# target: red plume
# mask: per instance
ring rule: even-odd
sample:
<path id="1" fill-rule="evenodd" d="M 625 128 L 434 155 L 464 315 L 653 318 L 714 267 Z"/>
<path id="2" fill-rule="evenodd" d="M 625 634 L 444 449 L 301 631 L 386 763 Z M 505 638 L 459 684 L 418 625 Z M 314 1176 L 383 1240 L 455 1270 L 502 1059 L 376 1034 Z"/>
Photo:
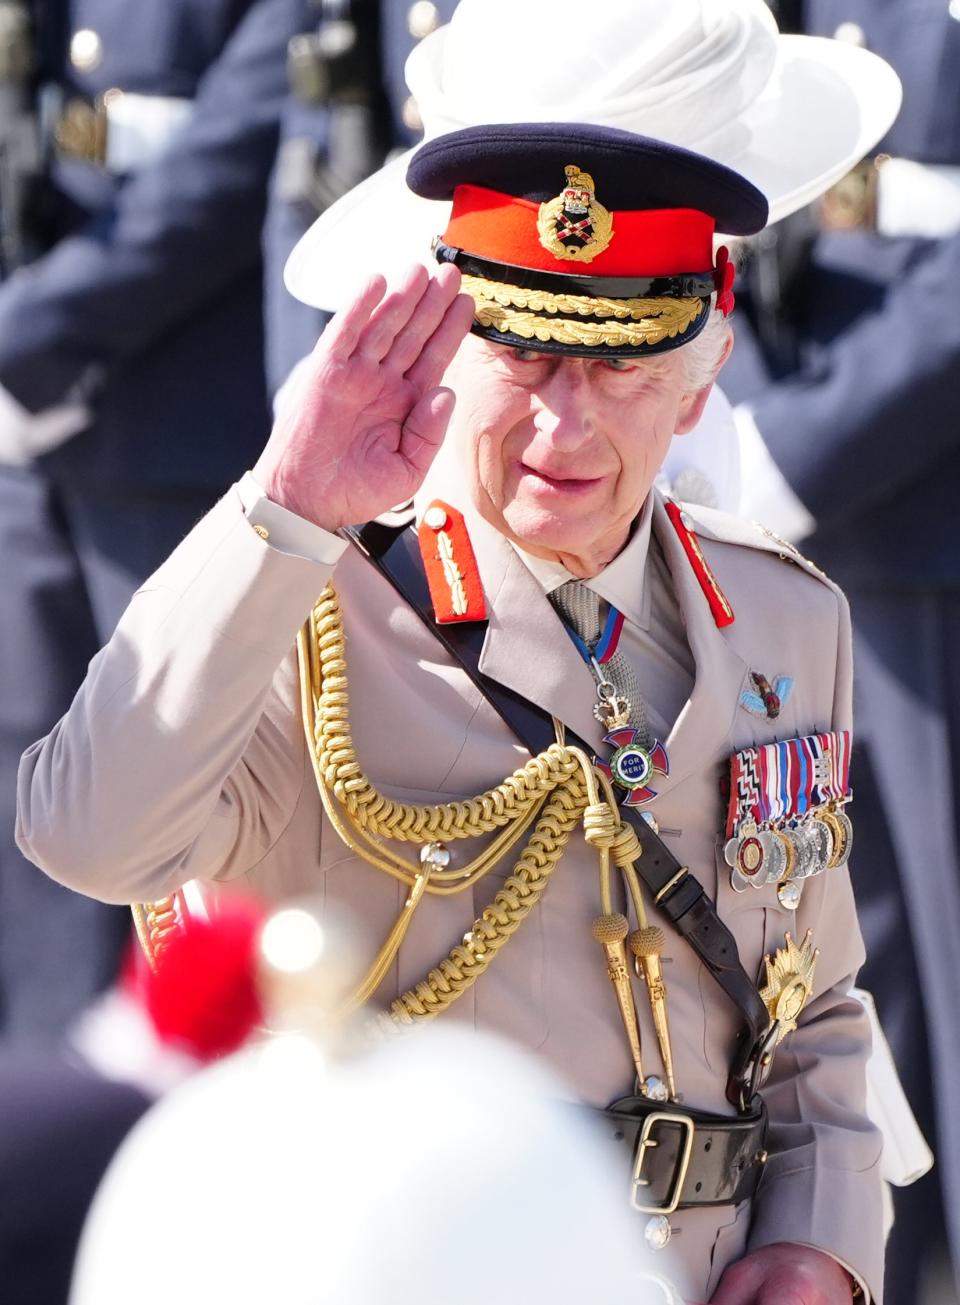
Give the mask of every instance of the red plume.
<path id="1" fill-rule="evenodd" d="M 720 246 L 717 251 L 714 279 L 717 295 L 717 308 L 727 317 L 735 305 L 735 297 L 732 290 L 735 278 L 735 268 L 729 257 L 727 246 Z"/>
<path id="2" fill-rule="evenodd" d="M 209 920 L 190 916 L 164 950 L 154 973 L 144 965 L 135 983 L 159 1039 L 206 1062 L 237 1050 L 263 1021 L 263 1009 L 257 986 L 257 943 L 263 915 L 252 903 L 230 900 L 219 904 Z"/>

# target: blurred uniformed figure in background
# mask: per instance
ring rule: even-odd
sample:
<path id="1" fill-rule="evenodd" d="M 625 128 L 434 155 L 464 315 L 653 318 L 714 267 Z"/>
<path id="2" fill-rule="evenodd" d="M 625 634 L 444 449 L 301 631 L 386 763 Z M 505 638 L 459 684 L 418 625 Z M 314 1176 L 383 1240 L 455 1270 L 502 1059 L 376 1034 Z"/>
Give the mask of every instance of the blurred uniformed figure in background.
<path id="1" fill-rule="evenodd" d="M 855 629 L 858 750 L 852 774 L 859 813 L 855 884 L 868 957 L 862 980 L 873 991 L 907 1091 L 939 1158 L 928 1179 L 897 1194 L 897 1217 L 888 1258 L 888 1298 L 900 1305 L 915 1301 L 917 1273 L 939 1231 L 939 1184 L 956 1279 L 960 1280 L 960 1120 L 951 1098 L 960 1075 L 960 1045 L 955 1035 L 960 998 L 960 793 L 960 560 L 955 521 L 960 488 L 960 435 L 956 415 L 960 365 L 960 318 L 954 296 L 960 277 L 960 4 L 955 0 L 790 0 L 777 6 L 781 27 L 853 41 L 879 53 L 895 66 L 904 83 L 903 111 L 877 153 L 830 192 L 819 208 L 761 235 L 751 252 L 748 279 L 752 295 L 738 295 L 737 347 L 723 377 L 744 433 L 743 510 L 797 542 L 844 587 L 851 601 Z"/>
<path id="2" fill-rule="evenodd" d="M 65 1298 L 76 1237 L 92 1191 L 117 1142 L 147 1103 L 130 1085 L 107 1085 L 57 1048 L 24 1045 L 57 1040 L 98 990 L 113 982 L 130 914 L 64 891 L 29 868 L 13 844 L 15 773 L 20 751 L 66 709 L 87 667 L 137 586 L 258 453 L 268 429 L 270 392 L 264 366 L 262 230 L 268 209 L 266 258 L 273 385 L 314 344 L 323 318 L 282 291 L 279 269 L 290 247 L 326 204 L 379 164 L 393 142 L 413 143 L 419 134 L 402 75 L 408 50 L 451 13 L 454 4 L 257 0 L 0 0 L 0 695 L 0 1163 L 0 1280 L 4 1305 L 59 1305 Z M 73 1158 L 67 1178 L 58 1163 L 66 1149 Z"/>
<path id="3" fill-rule="evenodd" d="M 420 130 L 402 75 L 408 50 L 453 13 L 453 1 L 389 4 L 376 0 L 160 0 L 147 6 L 93 0 L 0 0 L 0 546 L 4 559 L 0 630 L 0 1038 L 57 1036 L 93 993 L 110 981 L 127 927 L 126 915 L 61 892 L 29 872 L 12 841 L 14 776 L 19 752 L 61 714 L 135 588 L 254 456 L 268 427 L 269 396 L 296 360 L 311 350 L 324 319 L 283 291 L 279 268 L 296 239 L 324 207 L 380 164 L 393 142 L 413 144 Z M 266 231 L 267 336 L 264 340 L 262 234 L 270 191 Z"/>
<path id="4" fill-rule="evenodd" d="M 32 873 L 13 845 L 14 776 L 22 745 L 61 714 L 134 589 L 252 457 L 262 442 L 269 407 L 263 365 L 261 241 L 268 185 L 287 88 L 287 44 L 309 16 L 307 0 L 152 0 L 149 5 L 101 0 L 2 0 L 0 6 L 0 343 L 0 755 L 0 1037 L 10 1041 L 57 1036 L 91 995 L 111 979 L 128 924 L 125 914 L 61 892 Z"/>
<path id="5" fill-rule="evenodd" d="M 282 271 L 291 250 L 320 212 L 381 165 L 391 150 L 416 144 L 424 130 L 416 101 L 410 94 L 403 73 L 409 51 L 451 17 L 457 0 L 304 0 L 311 23 L 292 40 L 289 53 L 290 95 L 285 114 L 266 232 L 267 371 L 272 392 L 280 387 L 295 364 L 311 351 L 328 315 L 297 302 L 284 287 Z"/>

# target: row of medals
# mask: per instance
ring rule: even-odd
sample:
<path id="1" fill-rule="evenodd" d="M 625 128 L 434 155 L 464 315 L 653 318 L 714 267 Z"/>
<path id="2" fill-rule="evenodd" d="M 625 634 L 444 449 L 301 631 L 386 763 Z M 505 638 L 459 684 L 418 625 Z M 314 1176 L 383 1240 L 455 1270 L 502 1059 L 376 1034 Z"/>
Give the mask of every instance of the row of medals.
<path id="1" fill-rule="evenodd" d="M 731 886 L 738 892 L 777 883 L 779 903 L 787 909 L 795 909 L 800 902 L 802 881 L 825 871 L 845 865 L 850 855 L 853 839 L 852 823 L 839 804 L 832 803 L 815 809 L 799 820 L 778 825 L 759 825 L 749 820 L 741 824 L 736 835 L 727 842 L 724 851 L 725 860 L 731 868 Z"/>

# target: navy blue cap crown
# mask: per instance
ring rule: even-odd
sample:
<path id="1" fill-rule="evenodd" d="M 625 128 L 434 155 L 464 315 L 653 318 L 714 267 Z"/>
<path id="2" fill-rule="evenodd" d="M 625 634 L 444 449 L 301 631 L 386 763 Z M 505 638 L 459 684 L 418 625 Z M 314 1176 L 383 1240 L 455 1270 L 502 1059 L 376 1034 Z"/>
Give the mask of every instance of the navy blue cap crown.
<path id="1" fill-rule="evenodd" d="M 407 184 L 415 193 L 429 199 L 450 199 L 459 184 L 473 184 L 537 202 L 547 201 L 556 194 L 565 167 L 573 158 L 584 171 L 596 177 L 607 209 L 634 210 L 694 208 L 713 217 L 718 231 L 745 236 L 761 230 L 767 221 L 768 201 L 752 183 L 728 167 L 684 148 L 610 127 L 560 123 L 506 124 L 468 128 L 425 141 L 408 165 Z"/>
<path id="2" fill-rule="evenodd" d="M 612 128 L 578 124 L 548 123 L 473 127 L 429 140 L 416 152 L 407 169 L 408 186 L 426 199 L 453 200 L 450 220 L 434 249 L 438 260 L 456 262 L 476 306 L 474 331 L 490 339 L 526 348 L 585 356 L 631 356 L 674 349 L 694 338 L 708 322 L 712 295 L 724 315 L 733 307 L 733 271 L 724 249 L 714 256 L 715 230 L 747 235 L 762 228 L 767 218 L 767 200 L 751 183 L 722 164 L 673 145 Z"/>

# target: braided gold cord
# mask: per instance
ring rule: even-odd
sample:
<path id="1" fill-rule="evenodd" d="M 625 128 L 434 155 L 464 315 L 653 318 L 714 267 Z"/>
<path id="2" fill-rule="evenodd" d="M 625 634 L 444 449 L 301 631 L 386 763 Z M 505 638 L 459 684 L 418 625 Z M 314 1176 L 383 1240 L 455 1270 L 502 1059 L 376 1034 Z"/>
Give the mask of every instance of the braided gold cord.
<path id="1" fill-rule="evenodd" d="M 587 816 L 586 838 L 598 847 L 602 867 L 609 867 L 609 850 L 618 835 L 619 819 L 601 798 L 591 760 L 582 752 L 557 741 L 494 788 L 470 800 L 425 806 L 399 803 L 380 793 L 365 775 L 356 756 L 349 725 L 349 691 L 342 614 L 335 590 L 330 585 L 318 600 L 298 640 L 304 726 L 324 807 L 339 836 L 355 853 L 380 870 L 418 888 L 345 1008 L 349 1009 L 370 998 L 385 976 L 418 904 L 426 894 L 459 892 L 473 885 L 512 849 L 536 820 L 535 828 L 506 882 L 463 939 L 415 988 L 401 995 L 378 1021 L 380 1029 L 404 1026 L 435 1017 L 472 986 L 538 903 L 575 827 Z M 383 844 L 382 838 L 424 844 L 466 838 L 497 833 L 486 849 L 466 866 L 451 871 L 432 870 L 424 883 L 423 868 Z"/>
<path id="2" fill-rule="evenodd" d="M 565 849 L 571 833 L 580 821 L 587 790 L 578 777 L 551 796 L 528 844 L 507 881 L 464 938 L 415 988 L 402 994 L 378 1020 L 379 1027 L 406 1026 L 434 1018 L 445 1010 L 475 983 L 539 902 Z"/>
<path id="3" fill-rule="evenodd" d="M 319 598 L 300 642 L 301 680 L 311 667 L 310 647 L 317 648 L 317 679 L 304 694 L 305 722 L 321 790 L 336 799 L 339 811 L 325 800 L 327 811 L 342 837 L 346 836 L 345 819 L 371 847 L 377 857 L 390 862 L 390 872 L 401 871 L 397 876 L 412 884 L 421 867 L 374 840 L 384 839 L 423 844 L 435 841 L 452 841 L 500 831 L 516 822 L 522 826 L 494 844 L 466 867 L 433 875 L 429 892 L 446 883 L 475 881 L 480 863 L 487 869 L 498 862 L 530 821 L 548 793 L 583 769 L 583 757 L 556 743 L 506 778 L 500 785 L 468 801 L 421 806 L 397 802 L 380 793 L 362 771 L 355 753 L 349 725 L 349 697 L 342 618 L 338 599 L 331 585 Z"/>
<path id="4" fill-rule="evenodd" d="M 611 863 L 626 877 L 641 930 L 647 925 L 634 864 L 641 850 L 635 830 L 621 822 L 609 783 L 583 751 L 564 744 L 562 726 L 555 721 L 558 740 L 495 787 L 469 800 L 425 806 L 400 803 L 380 793 L 362 770 L 351 739 L 345 637 L 339 600 L 332 586 L 327 586 L 297 638 L 303 725 L 324 810 L 343 843 L 368 863 L 412 888 L 400 913 L 364 978 L 335 1014 L 342 1016 L 371 998 L 385 978 L 419 906 L 428 894 L 453 894 L 471 888 L 534 829 L 505 883 L 463 938 L 414 988 L 403 993 L 372 1024 L 377 1032 L 393 1031 L 435 1018 L 473 986 L 540 901 L 576 827 L 583 823 L 585 841 L 596 849 L 599 861 L 601 906 L 606 917 L 611 914 Z M 154 969 L 181 923 L 182 905 L 176 894 L 157 902 L 133 907 L 137 930 L 143 949 Z M 405 858 L 383 840 L 427 844 L 494 834 L 486 846 L 468 865 L 451 870 Z M 639 1044 L 632 998 L 622 991 L 621 1011 L 639 1075 Z"/>
<path id="5" fill-rule="evenodd" d="M 178 932 L 183 918 L 183 912 L 179 891 L 153 903 L 136 904 L 131 908 L 139 942 L 151 968 L 156 970 L 166 950 Z"/>

